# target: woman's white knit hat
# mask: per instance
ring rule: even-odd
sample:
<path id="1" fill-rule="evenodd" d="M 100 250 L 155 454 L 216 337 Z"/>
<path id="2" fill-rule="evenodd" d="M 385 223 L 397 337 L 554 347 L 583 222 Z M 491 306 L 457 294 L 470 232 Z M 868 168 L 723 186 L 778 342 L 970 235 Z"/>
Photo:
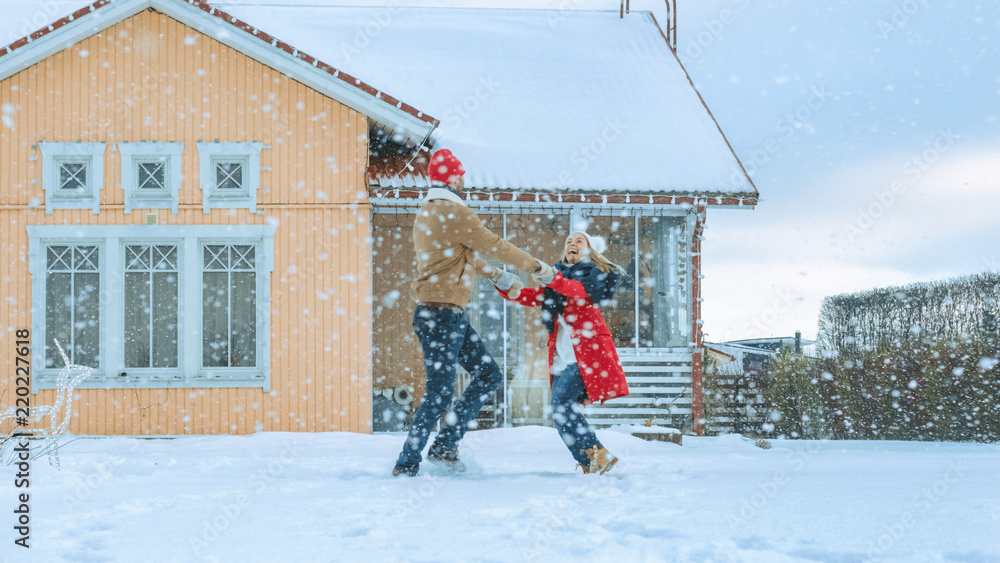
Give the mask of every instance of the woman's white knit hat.
<path id="1" fill-rule="evenodd" d="M 578 230 L 573 232 L 570 236 L 578 233 L 583 235 L 587 239 L 590 249 L 598 253 L 603 254 L 607 249 L 607 243 L 603 237 L 596 235 L 589 235 L 586 231 Z"/>

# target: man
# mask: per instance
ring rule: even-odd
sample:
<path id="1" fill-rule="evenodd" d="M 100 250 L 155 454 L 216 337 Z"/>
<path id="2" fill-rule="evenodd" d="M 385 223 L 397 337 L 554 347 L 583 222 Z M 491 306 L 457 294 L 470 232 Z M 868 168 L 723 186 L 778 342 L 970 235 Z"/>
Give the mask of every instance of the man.
<path id="1" fill-rule="evenodd" d="M 393 475 L 416 476 L 422 453 L 434 425 L 450 406 L 454 393 L 457 363 L 474 377 L 446 420 L 428 453 L 428 460 L 444 463 L 452 471 L 465 470 L 458 457 L 458 443 L 492 391 L 503 381 L 503 374 L 466 317 L 464 311 L 469 299 L 476 274 L 489 278 L 500 289 L 515 299 L 524 285 L 512 274 L 492 267 L 475 253 L 491 256 L 524 272 L 550 277 L 555 274 L 550 267 L 491 232 L 461 199 L 465 171 L 458 159 L 447 149 L 434 152 L 428 167 L 428 175 L 432 185 L 415 218 L 413 229 L 418 275 L 411 287 L 418 302 L 414 315 L 413 326 L 422 347 L 427 378 L 424 398 L 414 417 L 401 453 L 393 470 Z"/>

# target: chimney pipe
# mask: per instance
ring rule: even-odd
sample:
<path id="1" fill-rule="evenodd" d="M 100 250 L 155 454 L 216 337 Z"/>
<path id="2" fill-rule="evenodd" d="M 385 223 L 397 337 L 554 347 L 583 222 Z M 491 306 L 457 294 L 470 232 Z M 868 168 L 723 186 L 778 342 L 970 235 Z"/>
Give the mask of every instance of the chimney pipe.
<path id="1" fill-rule="evenodd" d="M 795 333 L 794 349 L 796 354 L 801 354 L 801 331 L 797 330 Z"/>

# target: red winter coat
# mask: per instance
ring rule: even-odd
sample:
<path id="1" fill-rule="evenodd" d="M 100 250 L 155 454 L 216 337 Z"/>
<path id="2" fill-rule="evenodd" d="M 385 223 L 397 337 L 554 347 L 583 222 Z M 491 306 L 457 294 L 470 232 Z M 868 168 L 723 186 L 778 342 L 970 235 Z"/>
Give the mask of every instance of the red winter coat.
<path id="1" fill-rule="evenodd" d="M 624 373 L 610 332 L 597 305 L 588 296 L 581 281 L 566 279 L 557 271 L 555 277 L 548 287 L 567 297 L 563 313 L 573 332 L 574 352 L 590 402 L 602 403 L 606 400 L 625 396 L 629 393 Z M 525 306 L 532 307 L 541 306 L 544 298 L 544 287 L 523 289 L 517 299 L 511 300 Z M 550 386 L 552 379 L 551 371 L 560 323 L 556 322 L 548 340 L 548 359 L 550 370 Z M 511 301 L 502 290 L 500 295 Z"/>

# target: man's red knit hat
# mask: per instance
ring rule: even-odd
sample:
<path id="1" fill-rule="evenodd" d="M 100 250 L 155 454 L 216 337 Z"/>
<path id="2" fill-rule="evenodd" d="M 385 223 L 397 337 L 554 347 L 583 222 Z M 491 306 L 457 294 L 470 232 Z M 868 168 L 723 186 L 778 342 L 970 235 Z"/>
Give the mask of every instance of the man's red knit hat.
<path id="1" fill-rule="evenodd" d="M 432 184 L 449 184 L 452 178 L 457 177 L 464 176 L 465 172 L 461 162 L 447 149 L 437 150 L 432 156 L 428 168 L 428 172 L 429 178 Z"/>

